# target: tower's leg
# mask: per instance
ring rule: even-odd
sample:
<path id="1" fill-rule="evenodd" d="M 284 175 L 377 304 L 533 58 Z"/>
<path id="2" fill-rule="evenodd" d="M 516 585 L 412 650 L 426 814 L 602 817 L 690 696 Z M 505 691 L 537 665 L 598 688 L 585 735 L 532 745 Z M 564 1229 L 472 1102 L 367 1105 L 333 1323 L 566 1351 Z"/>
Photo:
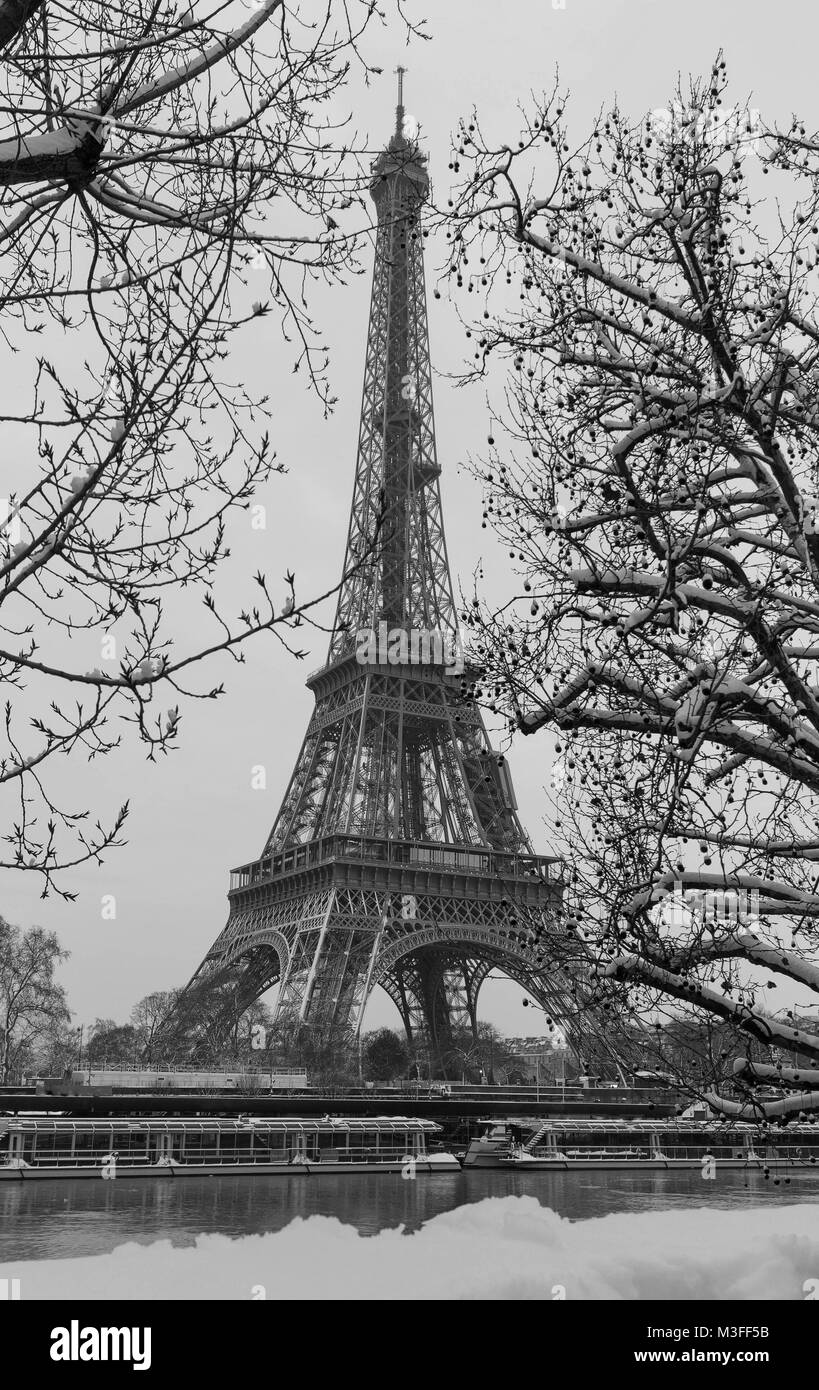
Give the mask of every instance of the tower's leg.
<path id="1" fill-rule="evenodd" d="M 277 1022 L 296 1031 L 307 1027 L 316 1040 L 353 1043 L 360 1028 L 384 923 L 384 904 L 376 892 L 350 889 L 331 890 L 320 910 L 314 901 L 294 925 L 288 971 L 282 982 L 277 1010 Z"/>
<path id="2" fill-rule="evenodd" d="M 151 1060 L 170 1061 L 176 1058 L 191 1061 L 215 1060 L 221 1051 L 235 1049 L 238 1023 L 245 1010 L 278 980 L 288 957 L 286 937 L 277 929 L 275 909 L 261 907 L 232 912 L 227 924 L 204 961 L 160 1027 L 151 1048 Z"/>
<path id="3" fill-rule="evenodd" d="M 477 996 L 480 985 L 492 966 L 488 964 L 438 948 L 420 950 L 398 962 L 391 972 L 380 981 L 395 1002 L 401 1014 L 409 1043 L 417 1053 L 422 1055 L 431 1075 L 444 1077 L 461 1071 L 459 1056 L 465 1046 L 470 1047 L 477 1041 Z"/>
<path id="4" fill-rule="evenodd" d="M 309 897 L 300 904 L 301 910 L 293 926 L 291 949 L 287 968 L 281 979 L 274 1020 L 284 1027 L 296 1030 L 304 1021 L 321 967 L 327 932 L 336 895 L 331 891 L 318 900 Z"/>
<path id="5" fill-rule="evenodd" d="M 445 1074 L 445 1063 L 451 1056 L 453 1045 L 446 990 L 443 984 L 443 964 L 435 960 L 434 953 L 418 953 L 400 960 L 390 972 L 379 980 L 395 1003 L 402 1017 L 409 1046 L 419 1069 L 419 1076 L 441 1076 Z"/>
<path id="6" fill-rule="evenodd" d="M 491 963 L 463 955 L 445 971 L 445 980 L 453 1029 L 463 1037 L 470 1037 L 475 1043 L 478 1039 L 478 1027 L 477 1004 L 480 987 L 493 968 Z"/>
<path id="7" fill-rule="evenodd" d="M 408 1044 L 414 1052 L 423 1051 L 425 1055 L 428 1051 L 428 1043 L 423 1003 L 423 991 L 419 972 L 413 959 L 409 957 L 403 959 L 386 975 L 381 978 L 380 983 L 396 1004 L 404 1024 Z"/>
<path id="8" fill-rule="evenodd" d="M 456 1033 L 453 1022 L 447 978 L 447 961 L 436 953 L 429 953 L 421 957 L 419 968 L 426 1033 L 429 1041 L 431 1073 L 445 1079 L 454 1072 L 456 1057 Z"/>

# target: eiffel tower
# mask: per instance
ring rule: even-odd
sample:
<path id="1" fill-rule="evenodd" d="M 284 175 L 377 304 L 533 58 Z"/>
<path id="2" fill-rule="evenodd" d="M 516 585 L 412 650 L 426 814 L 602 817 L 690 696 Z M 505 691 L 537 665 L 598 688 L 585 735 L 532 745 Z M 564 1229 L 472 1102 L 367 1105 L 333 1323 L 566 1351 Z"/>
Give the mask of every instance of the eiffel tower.
<path id="1" fill-rule="evenodd" d="M 356 1040 L 373 988 L 384 988 L 400 1011 L 408 1037 L 426 1051 L 433 1071 L 445 1076 L 457 1037 L 476 1036 L 478 991 L 493 968 L 516 980 L 586 1057 L 603 1039 L 602 1031 L 578 1003 L 576 981 L 553 958 L 563 884 L 563 864 L 535 854 L 520 821 L 508 767 L 491 746 L 460 659 L 458 624 L 442 521 L 424 280 L 422 210 L 430 189 L 425 156 L 405 127 L 401 68 L 395 133 L 371 168 L 370 190 L 377 212 L 375 256 L 357 460 L 344 573 L 326 664 L 306 681 L 316 704 L 284 801 L 260 857 L 231 873 L 228 921 L 184 993 L 172 1021 L 194 1018 L 211 1043 L 227 1036 L 241 1011 L 278 982 L 277 1023 L 327 1039 Z"/>

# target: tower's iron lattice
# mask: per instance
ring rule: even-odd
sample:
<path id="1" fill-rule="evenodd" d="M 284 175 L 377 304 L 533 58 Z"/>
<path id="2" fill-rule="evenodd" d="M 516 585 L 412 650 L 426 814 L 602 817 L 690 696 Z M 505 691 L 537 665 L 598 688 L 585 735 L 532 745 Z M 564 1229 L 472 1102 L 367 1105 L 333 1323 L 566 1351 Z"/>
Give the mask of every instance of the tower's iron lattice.
<path id="1" fill-rule="evenodd" d="M 277 818 L 260 857 L 231 874 L 229 920 L 186 990 L 169 1025 L 215 1041 L 227 1037 L 239 1014 L 278 982 L 277 1021 L 323 1038 L 356 1038 L 371 991 L 380 984 L 396 1002 L 410 1039 L 427 1048 L 433 1067 L 445 1073 L 460 1038 L 476 1032 L 478 992 L 494 967 L 517 981 L 563 1029 L 577 1051 L 604 1065 L 606 1035 L 584 1006 L 581 976 L 556 963 L 562 884 L 562 863 L 534 853 L 519 819 L 507 766 L 493 751 L 460 667 L 457 617 L 444 537 L 435 436 L 420 215 L 429 187 L 425 155 L 406 133 L 400 84 L 395 135 L 373 165 L 370 186 L 378 221 L 357 461 L 345 568 L 326 665 L 306 682 L 315 696 L 315 710 Z"/>

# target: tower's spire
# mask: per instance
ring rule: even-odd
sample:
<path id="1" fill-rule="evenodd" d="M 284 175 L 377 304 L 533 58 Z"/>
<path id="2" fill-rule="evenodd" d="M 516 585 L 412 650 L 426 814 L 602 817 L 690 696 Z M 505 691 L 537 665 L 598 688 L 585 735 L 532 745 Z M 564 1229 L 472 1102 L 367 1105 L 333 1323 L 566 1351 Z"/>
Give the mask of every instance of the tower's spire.
<path id="1" fill-rule="evenodd" d="M 396 137 L 403 138 L 404 133 L 404 118 L 405 114 L 403 102 L 403 80 L 406 69 L 400 65 L 395 70 L 398 76 L 398 102 L 396 110 Z"/>

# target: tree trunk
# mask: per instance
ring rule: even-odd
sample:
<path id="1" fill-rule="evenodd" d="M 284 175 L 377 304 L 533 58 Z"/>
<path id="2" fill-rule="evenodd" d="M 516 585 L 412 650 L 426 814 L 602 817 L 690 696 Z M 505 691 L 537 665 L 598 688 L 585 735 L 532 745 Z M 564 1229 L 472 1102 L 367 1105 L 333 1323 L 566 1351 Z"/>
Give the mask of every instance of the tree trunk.
<path id="1" fill-rule="evenodd" d="M 8 1084 L 10 1064 L 10 1031 L 7 1020 L 0 1035 L 0 1083 L 4 1086 Z"/>

